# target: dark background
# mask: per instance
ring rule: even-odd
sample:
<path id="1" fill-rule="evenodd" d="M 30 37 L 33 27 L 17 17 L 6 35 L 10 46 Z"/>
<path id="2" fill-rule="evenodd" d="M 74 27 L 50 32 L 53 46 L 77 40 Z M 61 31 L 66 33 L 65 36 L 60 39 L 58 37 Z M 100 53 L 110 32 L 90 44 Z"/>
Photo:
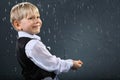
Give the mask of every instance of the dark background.
<path id="1" fill-rule="evenodd" d="M 120 0 L 2 0 L 0 3 L 0 80 L 22 80 L 22 77 L 20 73 L 21 68 L 20 67 L 16 59 L 15 47 L 15 43 L 17 35 L 17 33 L 12 27 L 9 20 L 9 13 L 12 6 L 19 2 L 26 1 L 28 1 L 36 5 L 37 5 L 40 10 L 41 16 L 43 23 L 42 29 L 40 34 L 37 35 L 41 36 L 43 42 L 50 48 L 51 48 L 51 53 L 64 59 L 72 58 L 73 59 L 81 59 L 84 63 L 83 67 L 77 71 L 69 71 L 68 73 L 64 73 L 60 75 L 59 74 L 60 80 L 120 80 Z"/>

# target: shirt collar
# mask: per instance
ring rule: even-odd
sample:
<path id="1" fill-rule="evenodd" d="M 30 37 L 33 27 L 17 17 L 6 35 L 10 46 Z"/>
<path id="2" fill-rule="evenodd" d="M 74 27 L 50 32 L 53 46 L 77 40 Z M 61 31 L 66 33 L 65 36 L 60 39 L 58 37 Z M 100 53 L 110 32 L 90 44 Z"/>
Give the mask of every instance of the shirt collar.
<path id="1" fill-rule="evenodd" d="M 22 31 L 20 31 L 19 30 L 18 35 L 19 38 L 24 37 L 34 38 L 40 40 L 42 39 L 39 37 L 40 36 L 30 34 L 26 32 Z"/>

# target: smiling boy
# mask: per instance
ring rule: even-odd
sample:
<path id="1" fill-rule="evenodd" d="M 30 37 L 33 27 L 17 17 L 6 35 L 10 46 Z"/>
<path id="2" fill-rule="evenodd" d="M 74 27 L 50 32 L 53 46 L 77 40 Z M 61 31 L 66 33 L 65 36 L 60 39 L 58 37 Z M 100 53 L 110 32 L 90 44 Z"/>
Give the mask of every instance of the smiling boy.
<path id="1" fill-rule="evenodd" d="M 76 70 L 82 66 L 83 62 L 79 60 L 74 60 L 70 59 L 64 60 L 51 54 L 46 48 L 46 46 L 41 42 L 41 38 L 35 34 L 41 33 L 40 32 L 41 26 L 42 26 L 42 22 L 40 18 L 40 14 L 38 8 L 36 6 L 29 2 L 21 2 L 23 3 L 19 3 L 12 7 L 10 14 L 10 19 L 11 23 L 16 31 L 18 31 L 18 36 L 16 49 L 17 51 L 17 57 L 18 61 L 20 64 L 22 68 L 22 75 L 23 75 L 25 80 L 47 80 L 45 79 L 52 80 L 57 80 L 56 75 L 57 75 L 63 72 L 67 72 L 71 69 Z"/>

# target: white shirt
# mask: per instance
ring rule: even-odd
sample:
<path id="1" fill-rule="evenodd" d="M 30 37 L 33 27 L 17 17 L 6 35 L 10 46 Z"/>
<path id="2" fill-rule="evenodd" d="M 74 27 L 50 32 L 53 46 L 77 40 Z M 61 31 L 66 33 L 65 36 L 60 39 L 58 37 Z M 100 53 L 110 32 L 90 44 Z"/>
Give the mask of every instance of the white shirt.
<path id="1" fill-rule="evenodd" d="M 39 67 L 45 70 L 49 71 L 53 71 L 57 74 L 61 73 L 62 72 L 68 72 L 73 65 L 73 60 L 69 59 L 68 60 L 64 60 L 60 58 L 55 56 L 56 55 L 53 55 L 47 50 L 45 45 L 41 42 L 41 38 L 40 37 L 36 35 L 32 35 L 22 31 L 19 31 L 18 34 L 19 39 L 20 37 L 24 37 L 35 38 L 31 40 L 26 44 L 25 49 L 26 54 L 28 58 L 32 61 Z"/>

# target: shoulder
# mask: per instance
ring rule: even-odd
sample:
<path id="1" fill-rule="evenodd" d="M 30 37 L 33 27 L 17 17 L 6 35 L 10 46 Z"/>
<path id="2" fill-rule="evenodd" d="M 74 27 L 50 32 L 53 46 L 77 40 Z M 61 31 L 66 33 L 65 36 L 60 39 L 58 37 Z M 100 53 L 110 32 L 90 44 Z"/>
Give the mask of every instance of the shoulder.
<path id="1" fill-rule="evenodd" d="M 42 42 L 36 39 L 32 39 L 26 44 L 25 49 L 32 49 L 36 47 L 41 47 L 45 46 Z"/>

